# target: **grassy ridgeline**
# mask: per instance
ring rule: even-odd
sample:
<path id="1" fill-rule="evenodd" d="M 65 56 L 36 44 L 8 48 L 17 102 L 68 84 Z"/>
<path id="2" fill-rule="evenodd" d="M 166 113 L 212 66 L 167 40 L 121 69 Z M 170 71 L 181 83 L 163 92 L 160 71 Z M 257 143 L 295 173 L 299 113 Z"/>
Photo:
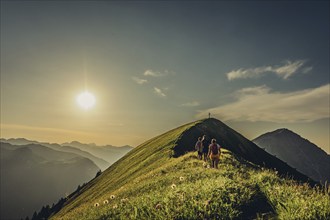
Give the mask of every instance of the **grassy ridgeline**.
<path id="1" fill-rule="evenodd" d="M 177 158 L 171 157 L 176 142 L 185 131 L 199 122 L 195 122 L 175 129 L 157 137 L 139 146 L 84 187 L 81 194 L 73 196 L 59 213 L 52 217 L 52 219 L 170 219 L 230 219 L 234 218 L 249 219 L 256 218 L 305 219 L 330 219 L 330 187 L 312 188 L 306 184 L 299 184 L 292 180 L 279 177 L 275 171 L 265 169 L 237 159 L 230 151 L 224 150 L 218 170 L 208 168 L 204 162 L 197 159 L 195 153 L 189 153 Z"/>

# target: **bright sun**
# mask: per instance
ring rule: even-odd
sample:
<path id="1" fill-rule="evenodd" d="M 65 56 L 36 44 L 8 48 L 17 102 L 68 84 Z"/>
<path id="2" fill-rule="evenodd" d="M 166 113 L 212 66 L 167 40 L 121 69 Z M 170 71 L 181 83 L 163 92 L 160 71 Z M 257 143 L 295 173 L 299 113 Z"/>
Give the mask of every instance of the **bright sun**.
<path id="1" fill-rule="evenodd" d="M 77 102 L 80 107 L 86 110 L 90 109 L 91 108 L 95 105 L 96 100 L 93 94 L 87 91 L 83 92 L 77 96 Z"/>

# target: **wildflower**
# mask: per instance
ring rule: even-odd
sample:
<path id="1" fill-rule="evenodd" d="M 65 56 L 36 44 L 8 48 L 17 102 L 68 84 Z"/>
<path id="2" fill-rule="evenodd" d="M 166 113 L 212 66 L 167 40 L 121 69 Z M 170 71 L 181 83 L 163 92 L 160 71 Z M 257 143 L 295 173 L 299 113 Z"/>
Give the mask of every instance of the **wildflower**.
<path id="1" fill-rule="evenodd" d="M 184 181 L 184 177 L 182 176 L 180 176 L 180 181 Z"/>
<path id="2" fill-rule="evenodd" d="M 159 210 L 160 208 L 161 210 L 162 206 L 159 202 L 155 207 L 155 209 Z"/>
<path id="3" fill-rule="evenodd" d="M 121 199 L 121 202 L 123 203 L 128 201 L 128 198 L 125 198 Z"/>
<path id="4" fill-rule="evenodd" d="M 171 186 L 172 189 L 175 189 L 176 187 L 177 186 L 173 183 Z"/>
<path id="5" fill-rule="evenodd" d="M 103 203 L 104 204 L 108 204 L 110 202 L 108 200 L 104 200 Z"/>
<path id="6" fill-rule="evenodd" d="M 99 203 L 95 203 L 94 206 L 94 207 L 98 207 L 100 204 Z"/>
<path id="7" fill-rule="evenodd" d="M 184 201 L 185 197 L 184 191 L 182 194 L 179 194 L 179 199 L 183 201 Z"/>
<path id="8" fill-rule="evenodd" d="M 110 198 L 111 199 L 115 199 L 115 195 L 111 195 Z"/>
<path id="9" fill-rule="evenodd" d="M 207 163 L 205 162 L 203 162 L 203 167 L 206 167 L 207 165 Z"/>
<path id="10" fill-rule="evenodd" d="M 118 205 L 116 204 L 115 205 L 114 204 L 112 208 L 114 209 L 117 209 L 118 207 Z"/>
<path id="11" fill-rule="evenodd" d="M 207 165 L 207 168 L 210 168 L 210 165 Z"/>

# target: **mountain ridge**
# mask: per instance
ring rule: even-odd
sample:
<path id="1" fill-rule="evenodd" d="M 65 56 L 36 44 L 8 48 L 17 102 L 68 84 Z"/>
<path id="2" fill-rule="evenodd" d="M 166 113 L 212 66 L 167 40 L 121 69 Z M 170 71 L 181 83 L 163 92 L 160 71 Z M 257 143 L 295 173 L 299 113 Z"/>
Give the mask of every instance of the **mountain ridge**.
<path id="1" fill-rule="evenodd" d="M 23 138 L 11 138 L 7 139 L 1 138 L 1 142 L 14 144 L 15 145 L 20 145 L 37 144 L 51 148 L 58 151 L 74 153 L 81 156 L 85 157 L 91 160 L 102 170 L 104 170 L 125 154 L 133 148 L 127 145 L 119 147 L 114 146 L 110 145 L 102 146 L 98 146 L 94 144 L 91 146 L 88 144 L 84 144 L 77 141 L 74 141 L 66 143 L 60 144 L 34 141 Z"/>
<path id="2" fill-rule="evenodd" d="M 267 135 L 277 133 L 279 134 L 284 133 L 286 135 L 293 135 L 304 140 L 309 143 L 313 145 L 314 145 L 314 146 L 318 151 L 323 152 L 328 155 L 330 155 L 329 153 L 328 153 L 320 147 L 315 144 L 309 140 L 303 137 L 297 133 L 287 128 L 281 128 L 277 129 L 273 131 L 267 132 L 265 133 L 260 135 L 252 140 L 253 141 L 265 135 Z"/>
<path id="3" fill-rule="evenodd" d="M 128 145 L 117 146 L 109 144 L 105 145 L 98 145 L 94 143 L 83 143 L 79 141 L 75 141 L 60 143 L 54 143 L 41 141 L 31 140 L 26 138 L 22 138 L 20 137 L 18 138 L 0 138 L 0 142 L 4 142 L 8 143 L 12 142 L 12 143 L 16 141 L 15 145 L 24 145 L 32 143 L 41 144 L 56 144 L 60 145 L 65 146 L 73 144 L 82 145 L 87 145 L 97 147 L 101 147 L 99 148 L 106 147 L 115 147 L 119 148 L 124 147 L 131 147 L 132 149 L 132 146 Z"/>
<path id="4" fill-rule="evenodd" d="M 204 210 L 201 215 L 207 218 L 215 218 L 217 210 L 210 210 L 202 203 L 194 203 L 195 199 L 201 198 L 205 199 L 211 195 L 212 187 L 216 187 L 223 193 L 217 194 L 216 207 L 220 209 L 227 206 L 223 203 L 228 200 L 222 196 L 230 195 L 237 198 L 244 194 L 241 190 L 248 189 L 246 196 L 237 204 L 232 201 L 230 205 L 231 212 L 220 212 L 226 218 L 257 216 L 261 212 L 269 212 L 268 216 L 281 215 L 291 215 L 296 208 L 294 203 L 283 209 L 278 201 L 280 197 L 276 192 L 289 189 L 292 196 L 283 198 L 284 202 L 292 203 L 294 194 L 300 181 L 309 193 L 313 194 L 313 199 L 305 199 L 311 203 L 306 210 L 297 214 L 305 216 L 316 204 L 314 200 L 324 201 L 325 197 L 318 194 L 306 183 L 301 180 L 297 182 L 287 177 L 279 177 L 279 171 L 274 171 L 246 161 L 228 150 L 224 149 L 219 170 L 207 169 L 203 162 L 196 159 L 195 153 L 184 153 L 192 150 L 194 141 L 184 144 L 184 138 L 191 139 L 190 132 L 194 131 L 193 127 L 202 128 L 204 120 L 186 124 L 146 141 L 131 151 L 86 185 L 80 190 L 72 194 L 63 204 L 62 208 L 52 214 L 51 219 L 110 219 L 115 218 L 138 219 L 148 219 L 152 217 L 159 219 L 159 215 L 172 219 L 202 219 L 190 209 Z M 184 193 L 189 199 L 174 205 L 171 201 L 178 194 Z M 309 181 L 307 177 L 300 175 L 292 175 L 297 179 L 302 176 Z M 228 129 L 226 135 L 235 136 L 235 134 L 228 134 L 232 131 Z M 229 183 L 222 189 L 221 184 L 225 182 Z M 192 132 L 197 136 L 205 133 Z M 218 186 L 209 181 L 220 182 Z M 252 143 L 253 148 L 261 149 Z M 273 187 L 278 189 L 273 193 Z M 326 212 L 320 215 L 329 215 Z M 185 178 L 190 180 L 185 183 Z M 177 210 L 176 206 L 183 209 Z M 225 138 L 224 143 L 229 142 Z M 199 194 L 201 191 L 207 194 Z M 181 155 L 177 154 L 181 150 Z M 166 208 L 156 208 L 165 206 Z M 252 210 L 250 214 L 247 210 Z"/>

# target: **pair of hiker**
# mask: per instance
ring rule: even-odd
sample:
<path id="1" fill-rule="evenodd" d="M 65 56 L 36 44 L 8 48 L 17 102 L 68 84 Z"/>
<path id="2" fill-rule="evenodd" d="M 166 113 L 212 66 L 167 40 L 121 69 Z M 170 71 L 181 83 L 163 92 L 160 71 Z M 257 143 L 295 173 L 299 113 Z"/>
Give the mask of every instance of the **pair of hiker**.
<path id="1" fill-rule="evenodd" d="M 217 169 L 218 168 L 219 158 L 220 160 L 221 149 L 220 145 L 216 143 L 216 139 L 212 139 L 210 144 L 208 145 L 209 142 L 208 141 L 206 135 L 203 135 L 203 137 L 199 137 L 198 140 L 195 145 L 195 149 L 197 150 L 198 155 L 198 159 L 202 160 L 204 156 L 204 161 L 208 161 L 207 160 L 209 157 L 212 163 L 212 167 Z"/>

